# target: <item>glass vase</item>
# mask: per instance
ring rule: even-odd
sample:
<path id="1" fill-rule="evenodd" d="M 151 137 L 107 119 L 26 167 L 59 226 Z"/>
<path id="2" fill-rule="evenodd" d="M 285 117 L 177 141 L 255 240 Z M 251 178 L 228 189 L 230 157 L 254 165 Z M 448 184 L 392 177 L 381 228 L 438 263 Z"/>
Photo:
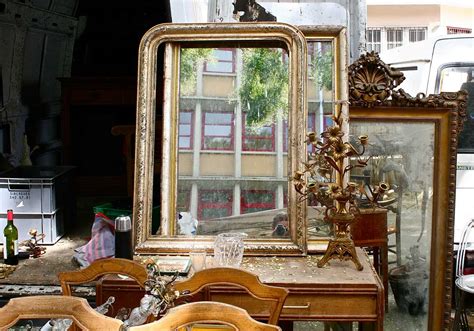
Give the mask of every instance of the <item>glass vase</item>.
<path id="1" fill-rule="evenodd" d="M 248 236 L 244 233 L 220 233 L 216 238 L 214 244 L 214 265 L 222 267 L 231 267 L 238 268 L 242 261 L 244 250 L 244 243 L 243 239 Z"/>

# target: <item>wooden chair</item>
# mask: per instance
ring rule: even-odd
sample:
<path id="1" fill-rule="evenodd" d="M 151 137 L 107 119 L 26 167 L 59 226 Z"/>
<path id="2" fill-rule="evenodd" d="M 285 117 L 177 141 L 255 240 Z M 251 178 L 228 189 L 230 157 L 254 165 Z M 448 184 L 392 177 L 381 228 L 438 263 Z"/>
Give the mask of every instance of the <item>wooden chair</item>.
<path id="1" fill-rule="evenodd" d="M 95 280 L 102 276 L 109 274 L 121 274 L 133 278 L 142 288 L 147 278 L 147 273 L 145 267 L 137 262 L 130 260 L 118 258 L 109 258 L 95 261 L 85 269 L 67 272 L 62 272 L 58 274 L 63 294 L 71 297 L 72 293 L 71 285 L 77 285 L 87 283 Z"/>
<path id="2" fill-rule="evenodd" d="M 231 327 L 237 330 L 248 331 L 246 330 L 259 331 L 281 331 L 280 327 L 259 322 L 251 318 L 249 314 L 244 309 L 223 303 L 213 302 L 196 302 L 185 304 L 171 309 L 166 313 L 164 317 L 157 321 L 152 323 L 130 328 L 129 331 L 149 331 L 153 330 L 166 331 L 173 331 L 179 328 L 195 323 L 204 323 L 223 324 Z"/>
<path id="3" fill-rule="evenodd" d="M 0 330 L 6 330 L 15 324 L 21 319 L 36 319 L 67 318 L 73 320 L 77 326 L 84 330 L 95 330 L 99 331 L 106 330 L 120 330 L 122 325 L 122 321 L 102 315 L 90 307 L 86 299 L 77 297 L 55 296 L 30 296 L 28 297 L 20 297 L 11 299 L 7 304 L 0 309 Z"/>
<path id="4" fill-rule="evenodd" d="M 277 325 L 284 302 L 289 292 L 284 288 L 276 287 L 263 284 L 256 275 L 240 269 L 220 267 L 202 270 L 194 274 L 191 278 L 175 284 L 175 289 L 179 291 L 189 290 L 191 295 L 196 293 L 208 286 L 222 284 L 234 285 L 244 289 L 252 296 L 257 299 L 264 301 L 273 301 L 273 309 L 271 309 L 268 323 L 272 325 Z"/>
<path id="5" fill-rule="evenodd" d="M 141 288 L 144 288 L 144 284 L 147 279 L 147 273 L 144 266 L 134 261 L 120 258 L 109 258 L 95 261 L 87 267 L 81 270 L 62 272 L 58 274 L 63 295 L 68 296 L 72 296 L 72 285 L 78 285 L 91 282 L 98 279 L 103 276 L 111 274 L 118 274 L 127 276 L 135 280 Z M 123 302 L 128 302 L 128 298 L 117 298 L 113 306 L 123 307 Z M 97 291 L 96 300 L 96 304 L 101 304 L 105 301 L 100 291 Z M 78 328 L 74 324 L 70 330 L 76 331 Z M 150 321 L 154 319 L 151 316 Z"/>

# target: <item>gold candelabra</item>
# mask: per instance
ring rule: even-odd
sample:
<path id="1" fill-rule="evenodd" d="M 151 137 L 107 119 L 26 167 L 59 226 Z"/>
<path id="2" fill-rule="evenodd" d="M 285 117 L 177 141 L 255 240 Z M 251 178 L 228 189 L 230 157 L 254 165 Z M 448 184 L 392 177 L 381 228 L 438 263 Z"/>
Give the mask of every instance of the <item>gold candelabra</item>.
<path id="1" fill-rule="evenodd" d="M 365 196 L 374 207 L 388 188 L 387 184 L 381 183 L 368 193 L 363 187 L 353 182 L 346 181 L 346 177 L 351 169 L 365 167 L 370 158 L 363 159 L 362 156 L 368 143 L 368 136 L 364 135 L 358 137 L 359 150 L 349 142 L 343 140 L 344 134 L 342 127 L 343 116 L 342 118 L 341 104 L 337 104 L 333 120 L 334 124 L 321 133 L 319 138 L 315 132 L 307 133 L 306 143 L 314 148 L 309 154 L 307 160 L 304 164 L 304 171 L 296 171 L 293 178 L 295 190 L 301 195 L 299 202 L 304 202 L 310 197 L 314 197 L 322 206 L 326 207 L 325 219 L 334 224 L 334 238 L 330 238 L 325 254 L 318 262 L 318 267 L 323 267 L 330 259 L 351 260 L 359 271 L 363 269 L 356 253 L 354 243 L 350 234 L 350 227 L 357 219 L 356 215 L 360 214 L 356 197 L 361 195 Z M 348 161 L 349 157 L 352 161 L 350 165 Z"/>

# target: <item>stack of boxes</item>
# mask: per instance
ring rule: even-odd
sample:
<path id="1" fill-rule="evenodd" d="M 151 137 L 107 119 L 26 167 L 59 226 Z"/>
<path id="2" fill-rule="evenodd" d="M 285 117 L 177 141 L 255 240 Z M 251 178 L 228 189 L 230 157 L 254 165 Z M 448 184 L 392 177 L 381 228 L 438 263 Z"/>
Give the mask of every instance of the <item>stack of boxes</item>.
<path id="1" fill-rule="evenodd" d="M 64 235 L 65 223 L 74 213 L 74 200 L 72 186 L 72 178 L 71 174 L 74 167 L 58 166 L 21 166 L 0 174 L 0 230 L 6 226 L 6 213 L 8 209 L 12 209 L 14 213 L 14 223 L 19 233 L 19 242 L 30 238 L 29 231 L 34 228 L 39 234 L 43 233 L 45 236 L 41 244 L 54 244 Z"/>

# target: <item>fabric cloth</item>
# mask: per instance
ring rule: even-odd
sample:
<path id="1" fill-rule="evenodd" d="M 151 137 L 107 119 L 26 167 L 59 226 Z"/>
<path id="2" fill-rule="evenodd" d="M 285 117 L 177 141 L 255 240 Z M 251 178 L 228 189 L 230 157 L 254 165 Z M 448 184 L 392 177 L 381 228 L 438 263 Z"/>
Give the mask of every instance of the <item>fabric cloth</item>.
<path id="1" fill-rule="evenodd" d="M 81 267 L 85 267 L 96 260 L 113 257 L 115 253 L 114 221 L 112 220 L 102 213 L 96 213 L 93 225 L 91 231 L 91 238 L 88 243 L 75 249 L 74 259 Z"/>

